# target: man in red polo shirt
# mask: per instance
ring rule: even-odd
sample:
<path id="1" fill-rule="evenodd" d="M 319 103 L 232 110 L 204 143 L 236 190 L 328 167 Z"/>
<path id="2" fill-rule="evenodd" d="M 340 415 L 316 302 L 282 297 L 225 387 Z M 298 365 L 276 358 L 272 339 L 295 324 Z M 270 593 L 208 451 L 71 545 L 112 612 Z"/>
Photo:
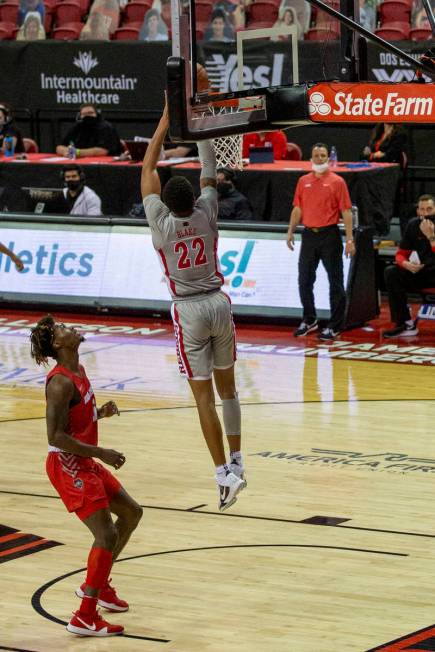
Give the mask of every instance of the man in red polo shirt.
<path id="1" fill-rule="evenodd" d="M 287 138 L 284 132 L 277 130 L 279 131 L 268 132 L 250 133 L 243 136 L 243 158 L 249 158 L 250 147 L 265 147 L 266 143 L 270 143 L 273 149 L 274 160 L 280 160 L 285 159 L 287 151 Z"/>
<path id="2" fill-rule="evenodd" d="M 342 217 L 345 226 L 346 238 L 345 252 L 347 256 L 354 256 L 355 250 L 352 229 L 351 201 L 345 181 L 329 170 L 329 154 L 327 145 L 318 142 L 312 148 L 312 172 L 300 178 L 296 188 L 287 236 L 287 244 L 290 250 L 294 250 L 294 232 L 300 223 L 305 227 L 302 236 L 299 264 L 298 282 L 301 302 L 303 307 L 303 320 L 294 334 L 297 338 L 318 329 L 313 290 L 318 264 L 322 261 L 328 276 L 330 288 L 330 300 L 331 316 L 328 324 L 320 333 L 320 340 L 331 340 L 339 333 L 343 326 L 346 301 L 343 278 L 343 267 L 342 258 L 343 246 L 337 224 Z"/>

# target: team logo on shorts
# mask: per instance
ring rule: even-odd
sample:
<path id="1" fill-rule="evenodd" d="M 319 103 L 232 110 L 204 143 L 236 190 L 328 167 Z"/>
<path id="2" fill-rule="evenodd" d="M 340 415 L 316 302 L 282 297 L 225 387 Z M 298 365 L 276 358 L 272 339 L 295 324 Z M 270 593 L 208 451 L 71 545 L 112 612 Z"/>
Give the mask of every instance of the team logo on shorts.
<path id="1" fill-rule="evenodd" d="M 83 482 L 80 478 L 76 478 L 74 481 L 74 486 L 78 489 L 82 489 L 83 487 Z"/>

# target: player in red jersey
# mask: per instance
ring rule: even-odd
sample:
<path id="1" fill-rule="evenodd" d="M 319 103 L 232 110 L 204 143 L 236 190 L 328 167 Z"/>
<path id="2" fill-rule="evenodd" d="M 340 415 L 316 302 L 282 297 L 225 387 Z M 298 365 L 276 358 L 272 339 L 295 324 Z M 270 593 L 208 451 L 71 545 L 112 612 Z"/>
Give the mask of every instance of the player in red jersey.
<path id="1" fill-rule="evenodd" d="M 116 405 L 112 400 L 97 409 L 92 388 L 83 367 L 79 362 L 78 348 L 84 337 L 74 329 L 56 322 L 50 314 L 39 321 L 31 332 L 31 354 L 38 364 L 47 364 L 49 356 L 58 363 L 46 376 L 46 417 L 49 446 L 46 467 L 49 478 L 69 512 L 74 512 L 89 529 L 94 537 L 94 542 L 88 557 L 86 582 L 75 592 L 81 599 L 80 609 L 76 611 L 67 626 L 69 632 L 85 636 L 110 636 L 122 634 L 124 628 L 120 625 L 113 625 L 104 620 L 97 610 L 97 604 L 111 611 L 128 611 L 128 603 L 118 597 L 109 580 L 112 564 L 126 544 L 141 518 L 143 510 L 129 495 L 114 476 L 94 458 L 118 469 L 125 463 L 125 456 L 118 451 L 98 446 L 98 419 L 120 414 Z M 113 521 L 112 514 L 117 515 L 117 521 Z"/>

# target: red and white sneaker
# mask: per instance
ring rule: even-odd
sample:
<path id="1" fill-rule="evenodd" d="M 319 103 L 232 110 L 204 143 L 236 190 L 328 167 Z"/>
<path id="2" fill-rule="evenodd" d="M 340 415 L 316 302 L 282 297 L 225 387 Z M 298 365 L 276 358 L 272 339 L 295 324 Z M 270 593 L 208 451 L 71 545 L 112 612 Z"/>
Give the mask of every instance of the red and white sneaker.
<path id="1" fill-rule="evenodd" d="M 87 636 L 104 637 L 120 635 L 124 633 L 124 627 L 120 625 L 114 625 L 109 623 L 102 618 L 98 611 L 97 611 L 95 615 L 89 616 L 78 611 L 73 613 L 73 615 L 66 628 L 68 632 L 82 636 Z"/>
<path id="2" fill-rule="evenodd" d="M 102 607 L 113 612 L 125 612 L 129 610 L 129 604 L 124 600 L 120 599 L 117 595 L 115 587 L 110 586 L 110 578 L 106 585 L 100 592 L 98 599 L 98 606 Z M 81 599 L 85 597 L 84 590 L 87 584 L 83 583 L 76 591 L 76 595 Z"/>

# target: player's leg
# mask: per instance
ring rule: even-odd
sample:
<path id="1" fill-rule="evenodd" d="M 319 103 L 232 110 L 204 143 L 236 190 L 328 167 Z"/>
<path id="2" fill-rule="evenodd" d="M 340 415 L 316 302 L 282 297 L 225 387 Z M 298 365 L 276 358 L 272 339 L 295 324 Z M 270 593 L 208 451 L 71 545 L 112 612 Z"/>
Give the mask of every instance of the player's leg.
<path id="1" fill-rule="evenodd" d="M 125 546 L 140 520 L 143 513 L 142 507 L 127 493 L 118 480 L 109 470 L 99 463 L 95 462 L 93 471 L 103 486 L 109 505 L 110 512 L 118 517 L 114 525 L 117 535 L 116 542 L 112 551 L 112 564 L 117 558 L 121 551 Z M 108 576 L 106 583 L 101 588 L 98 598 L 98 605 L 111 611 L 122 612 L 127 611 L 129 607 L 128 603 L 117 595 L 115 587 L 110 584 L 111 580 Z M 85 584 L 75 591 L 79 598 L 83 596 L 85 589 Z"/>
<path id="2" fill-rule="evenodd" d="M 216 409 L 215 402 L 215 396 L 211 378 L 206 380 L 192 379 L 188 379 L 196 404 L 202 432 L 211 456 L 217 469 L 226 465 L 225 451 L 224 450 L 222 429 Z"/>
<path id="3" fill-rule="evenodd" d="M 97 612 L 97 603 L 100 592 L 107 582 L 112 565 L 113 555 L 118 535 L 109 510 L 107 506 L 98 509 L 85 518 L 83 510 L 79 515 L 94 537 L 94 542 L 88 557 L 86 579 L 83 588 L 83 594 L 79 610 L 75 612 L 67 626 L 68 632 L 84 636 L 109 636 L 121 634 L 124 628 L 120 625 L 113 625 L 102 619 Z"/>
<path id="4" fill-rule="evenodd" d="M 236 358 L 236 352 L 235 331 L 230 298 L 222 292 L 210 299 L 213 319 L 212 324 L 212 347 L 214 368 L 213 372 L 217 391 L 222 401 L 223 418 L 225 434 L 227 438 L 230 450 L 230 470 L 240 478 L 244 479 L 244 469 L 241 451 L 241 410 L 235 382 L 234 365 Z"/>
<path id="5" fill-rule="evenodd" d="M 228 442 L 230 453 L 230 462 L 229 466 L 232 473 L 244 479 L 244 467 L 241 449 L 241 412 L 239 399 L 236 389 L 234 371 L 234 364 L 226 369 L 214 368 L 214 377 L 217 391 L 222 401 L 223 418 L 225 433 Z"/>
<path id="6" fill-rule="evenodd" d="M 303 308 L 303 319 L 301 323 L 294 333 L 296 337 L 305 335 L 318 329 L 316 310 L 315 306 L 313 289 L 316 278 L 316 271 L 320 260 L 317 247 L 318 234 L 305 230 L 302 234 L 301 247 L 298 265 L 298 285 L 300 298 Z"/>
<path id="7" fill-rule="evenodd" d="M 346 295 L 344 287 L 342 254 L 343 256 L 343 246 L 338 228 L 336 229 L 329 229 L 321 234 L 322 239 L 321 252 L 321 259 L 327 273 L 329 284 L 330 304 L 331 316 L 327 328 L 322 331 L 321 337 L 327 339 L 331 339 L 342 330 L 344 324 L 344 320 L 346 304 Z"/>

